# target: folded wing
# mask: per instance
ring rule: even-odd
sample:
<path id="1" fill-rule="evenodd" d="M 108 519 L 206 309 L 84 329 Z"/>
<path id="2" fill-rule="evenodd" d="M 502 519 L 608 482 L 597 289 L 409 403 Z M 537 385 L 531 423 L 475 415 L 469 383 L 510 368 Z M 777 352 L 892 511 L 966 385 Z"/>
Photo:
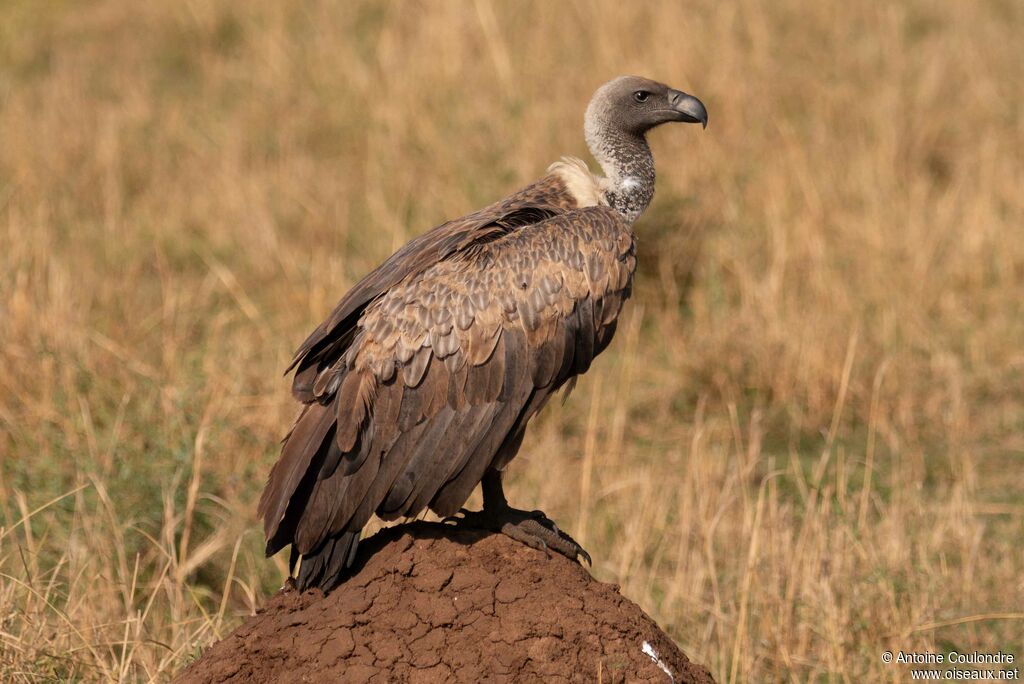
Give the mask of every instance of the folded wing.
<path id="1" fill-rule="evenodd" d="M 297 393 L 309 401 L 287 439 L 260 503 L 270 554 L 289 544 L 302 556 L 314 556 L 344 536 L 358 533 L 374 513 L 385 519 L 415 515 L 428 506 L 441 516 L 457 512 L 489 467 L 502 468 L 518 449 L 527 422 L 561 386 L 589 368 L 591 361 L 610 341 L 621 306 L 628 295 L 635 263 L 632 231 L 616 212 L 605 206 L 562 211 L 530 208 L 533 215 L 512 217 L 523 225 L 496 224 L 474 234 L 445 238 L 456 244 L 444 257 L 420 269 L 404 269 L 394 262 L 379 282 L 395 281 L 359 309 L 350 303 L 365 295 L 350 295 L 301 349 L 296 361 L 304 377 Z M 347 328 L 335 321 L 353 317 L 358 319 Z M 327 576 L 339 569 L 323 566 Z"/>

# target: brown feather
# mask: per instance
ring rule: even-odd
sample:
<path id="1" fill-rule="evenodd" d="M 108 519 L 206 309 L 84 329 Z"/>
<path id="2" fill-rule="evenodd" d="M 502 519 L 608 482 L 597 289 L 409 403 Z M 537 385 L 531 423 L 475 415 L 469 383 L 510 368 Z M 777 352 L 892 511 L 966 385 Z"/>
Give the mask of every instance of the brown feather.
<path id="1" fill-rule="evenodd" d="M 453 515 L 462 505 L 479 482 L 517 418 L 529 392 L 528 384 L 519 380 L 517 389 L 510 392 L 507 401 L 499 402 L 501 409 L 493 421 L 490 429 L 481 441 L 464 460 L 431 500 L 430 507 L 436 514 L 442 517 Z"/>
<path id="2" fill-rule="evenodd" d="M 532 377 L 534 385 L 539 388 L 547 387 L 553 383 L 563 361 L 565 336 L 559 332 L 553 335 L 551 340 L 543 344 L 534 351 Z M 558 325 L 563 324 L 559 321 Z"/>
<path id="3" fill-rule="evenodd" d="M 405 389 L 404 383 L 399 378 L 394 378 L 389 382 L 384 384 L 378 391 L 374 411 L 373 419 L 376 436 L 382 443 L 387 444 L 389 439 L 398 432 L 398 419 Z"/>
<path id="4" fill-rule="evenodd" d="M 416 353 L 408 365 L 405 366 L 403 373 L 403 378 L 406 385 L 411 388 L 417 387 L 424 377 L 433 355 L 429 347 L 422 347 Z"/>
<path id="5" fill-rule="evenodd" d="M 283 446 L 281 456 L 273 468 L 257 508 L 259 515 L 263 517 L 266 538 L 270 539 L 274 537 L 294 492 L 308 469 L 311 461 L 334 422 L 332 412 L 329 408 L 316 404 L 307 406 L 301 413 Z"/>
<path id="6" fill-rule="evenodd" d="M 406 387 L 403 395 L 400 409 L 397 420 L 398 430 L 404 434 L 419 422 L 423 414 L 423 409 L 433 399 L 432 387 L 424 387 L 422 383 L 417 387 Z"/>
<path id="7" fill-rule="evenodd" d="M 424 407 L 422 417 L 430 418 L 439 413 L 448 403 L 448 395 L 450 379 L 450 374 L 443 363 L 435 363 L 423 382 L 423 389 L 430 397 L 429 401 Z"/>
<path id="8" fill-rule="evenodd" d="M 595 334 L 592 301 L 589 296 L 577 301 L 575 316 L 576 329 L 575 340 L 575 373 L 580 374 L 587 372 L 594 355 Z"/>
<path id="9" fill-rule="evenodd" d="M 485 402 L 495 401 L 499 396 L 506 381 L 507 374 L 506 365 L 506 355 L 504 347 L 504 333 L 498 339 L 493 352 L 486 365 L 486 382 L 483 389 L 482 397 Z"/>
<path id="10" fill-rule="evenodd" d="M 479 365 L 487 361 L 493 352 L 502 328 L 496 324 L 489 328 L 478 318 L 469 330 L 466 353 L 468 362 L 475 366 Z"/>
<path id="11" fill-rule="evenodd" d="M 350 371 L 342 382 L 335 401 L 337 413 L 337 422 L 338 428 L 336 439 L 342 452 L 347 452 L 351 451 L 359 434 L 362 429 L 372 397 L 375 381 L 371 373 Z"/>
<path id="12" fill-rule="evenodd" d="M 499 340 L 495 352 L 488 361 L 478 366 L 466 366 L 467 371 L 465 384 L 463 390 L 465 401 L 472 405 L 476 405 L 494 401 L 500 389 L 502 378 L 504 374 L 504 351 Z"/>
<path id="13" fill-rule="evenodd" d="M 337 519 L 347 521 L 346 525 L 351 529 L 361 529 L 386 496 L 408 459 L 408 454 L 421 440 L 430 423 L 426 420 L 407 433 L 402 434 L 395 444 L 380 461 L 381 466 L 375 473 L 372 481 L 365 490 L 360 489 L 360 495 L 348 497 Z"/>
<path id="14" fill-rule="evenodd" d="M 292 389 L 293 398 L 302 403 L 309 403 L 315 400 L 315 395 L 313 389 L 314 384 L 318 376 L 319 368 L 317 364 L 312 364 L 299 369 L 293 378 Z"/>
<path id="15" fill-rule="evenodd" d="M 575 199 L 561 200 L 566 186 L 559 179 L 442 227 L 408 244 L 356 286 L 296 353 L 295 396 L 325 403 L 304 411 L 287 441 L 259 506 L 274 551 L 289 542 L 303 557 L 299 578 L 320 587 L 336 581 L 354 550 L 358 533 L 375 511 L 384 518 L 417 514 L 428 505 L 440 514 L 454 513 L 490 467 L 503 467 L 517 452 L 527 425 L 556 389 L 570 386 L 610 340 L 632 274 L 632 238 L 628 226 L 607 206 L 573 210 Z M 548 209 L 520 210 L 541 198 Z M 322 425 L 304 417 L 314 410 L 321 412 Z M 624 279 L 627 287 L 608 291 Z"/>
<path id="16" fill-rule="evenodd" d="M 463 365 L 456 373 L 450 374 L 445 399 L 447 404 L 456 408 L 460 408 L 467 404 L 467 400 L 465 394 L 465 389 L 468 378 L 468 366 Z"/>
<path id="17" fill-rule="evenodd" d="M 471 304 L 467 301 L 462 301 L 455 314 L 455 324 L 458 329 L 463 331 L 468 330 L 474 321 L 474 316 L 470 308 Z"/>
<path id="18" fill-rule="evenodd" d="M 445 365 L 450 373 L 453 374 L 459 372 L 466 364 L 466 359 L 465 354 L 460 351 L 455 353 L 454 353 L 444 359 Z"/>
<path id="19" fill-rule="evenodd" d="M 301 553 L 305 554 L 318 547 L 330 532 L 345 530 L 353 509 L 365 493 L 376 476 L 381 464 L 381 458 L 371 452 L 371 457 L 367 458 L 360 468 L 348 476 L 337 470 L 332 477 L 318 481 L 296 529 L 295 540 Z"/>
<path id="20" fill-rule="evenodd" d="M 433 416 L 409 454 L 404 457 L 404 464 L 382 503 L 376 509 L 383 519 L 390 519 L 387 514 L 400 513 L 403 506 L 418 481 L 426 476 L 425 468 L 436 453 L 436 448 L 446 434 L 451 424 L 458 414 L 453 408 L 447 407 Z"/>
<path id="21" fill-rule="evenodd" d="M 463 460 L 462 454 L 470 455 L 490 430 L 494 416 L 497 411 L 497 405 L 492 403 L 487 405 L 467 406 L 459 414 L 457 420 L 450 425 L 443 438 L 434 446 L 430 462 L 415 479 L 414 486 L 400 511 L 401 515 L 413 515 L 424 509 L 437 493 L 439 489 L 450 476 L 455 464 Z"/>

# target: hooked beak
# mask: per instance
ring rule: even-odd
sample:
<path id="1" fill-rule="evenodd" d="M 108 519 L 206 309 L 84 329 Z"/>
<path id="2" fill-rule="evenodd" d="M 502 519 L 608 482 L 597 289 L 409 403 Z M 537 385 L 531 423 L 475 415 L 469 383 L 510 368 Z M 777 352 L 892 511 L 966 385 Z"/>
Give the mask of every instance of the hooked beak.
<path id="1" fill-rule="evenodd" d="M 674 120 L 689 123 L 701 123 L 703 128 L 707 127 L 708 119 L 708 115 L 705 107 L 700 100 L 693 96 L 677 90 L 669 89 L 668 94 L 668 98 L 671 109 L 677 118 Z"/>

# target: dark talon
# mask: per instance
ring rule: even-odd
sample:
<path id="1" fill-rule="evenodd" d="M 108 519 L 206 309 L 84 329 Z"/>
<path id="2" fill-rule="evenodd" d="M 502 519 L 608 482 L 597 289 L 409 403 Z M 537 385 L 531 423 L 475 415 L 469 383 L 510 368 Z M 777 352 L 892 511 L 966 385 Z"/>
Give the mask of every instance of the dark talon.
<path id="1" fill-rule="evenodd" d="M 572 537 L 559 529 L 557 525 L 540 510 L 527 511 L 513 508 L 509 506 L 502 490 L 500 471 L 489 470 L 482 479 L 483 497 L 483 509 L 479 511 L 460 510 L 462 517 L 448 516 L 444 521 L 501 533 L 532 548 L 543 550 L 550 558 L 552 550 L 578 563 L 582 557 L 591 566 L 591 557 Z"/>
<path id="2" fill-rule="evenodd" d="M 458 523 L 464 519 L 468 515 L 473 512 L 465 508 L 460 508 L 455 514 L 448 516 L 444 517 L 441 521 L 442 524 L 453 523 Z M 464 517 L 456 517 L 460 515 L 460 514 Z"/>
<path id="3" fill-rule="evenodd" d="M 504 534 L 535 549 L 542 550 L 550 557 L 553 551 L 579 563 L 581 558 L 592 566 L 591 557 L 572 537 L 560 530 L 556 524 L 539 510 L 525 511 L 512 508 L 506 504 L 479 511 L 460 511 L 462 517 L 449 516 L 444 522 L 452 521 L 456 524 L 486 529 Z"/>

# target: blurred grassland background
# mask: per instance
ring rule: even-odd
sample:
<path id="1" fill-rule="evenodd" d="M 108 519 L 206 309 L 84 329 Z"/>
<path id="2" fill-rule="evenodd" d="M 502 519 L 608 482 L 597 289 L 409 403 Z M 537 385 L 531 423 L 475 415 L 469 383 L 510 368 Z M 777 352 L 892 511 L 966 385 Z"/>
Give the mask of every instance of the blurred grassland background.
<path id="1" fill-rule="evenodd" d="M 294 348 L 349 286 L 409 238 L 530 182 L 563 153 L 586 156 L 580 123 L 592 89 L 621 72 L 649 75 L 696 94 L 710 109 L 710 128 L 668 127 L 651 136 L 659 173 L 655 204 L 638 225 L 641 271 L 617 338 L 564 406 L 553 406 L 536 421 L 511 469 L 510 497 L 519 507 L 541 507 L 592 551 L 596 577 L 617 583 L 720 681 L 902 681 L 906 668 L 881 664 L 882 650 L 1009 650 L 1024 659 L 1024 35 L 1024 5 L 1013 0 L 809 3 L 794 0 L 719 2 L 303 2 L 6 0 L 0 11 L 0 681 L 162 680 L 232 629 L 283 581 L 285 559 L 264 560 L 255 503 L 295 409 L 282 373 Z"/>

